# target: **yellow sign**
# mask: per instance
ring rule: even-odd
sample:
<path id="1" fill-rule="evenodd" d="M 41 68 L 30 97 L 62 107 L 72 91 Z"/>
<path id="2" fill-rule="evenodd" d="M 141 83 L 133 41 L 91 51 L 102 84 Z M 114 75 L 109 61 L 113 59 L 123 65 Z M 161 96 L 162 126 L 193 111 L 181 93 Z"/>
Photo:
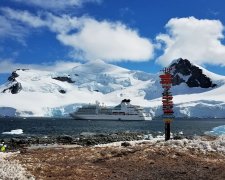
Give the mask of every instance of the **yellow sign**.
<path id="1" fill-rule="evenodd" d="M 166 118 L 168 119 L 163 119 L 165 123 L 171 123 L 172 121 L 172 119 L 170 119 Z"/>

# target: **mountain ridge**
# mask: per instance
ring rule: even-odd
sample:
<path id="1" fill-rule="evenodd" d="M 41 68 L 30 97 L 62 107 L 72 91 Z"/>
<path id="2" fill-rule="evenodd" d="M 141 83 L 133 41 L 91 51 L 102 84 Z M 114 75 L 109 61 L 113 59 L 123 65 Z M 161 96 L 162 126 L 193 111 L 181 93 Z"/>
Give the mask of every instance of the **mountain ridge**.
<path id="1" fill-rule="evenodd" d="M 61 72 L 55 72 L 21 69 L 14 71 L 8 79 L 8 82 L 0 86 L 0 114 L 7 115 L 7 106 L 9 110 L 8 114 L 16 116 L 63 116 L 67 115 L 83 104 L 94 103 L 96 100 L 107 105 L 118 105 L 122 99 L 131 99 L 133 104 L 141 105 L 155 117 L 162 116 L 161 105 L 161 95 L 162 89 L 159 80 L 158 74 L 152 74 L 140 71 L 130 70 L 106 63 L 100 60 L 96 62 L 90 62 L 76 66 L 67 71 Z M 220 111 L 215 109 L 216 106 L 221 110 L 225 109 L 225 99 L 222 95 L 225 91 L 225 77 L 210 72 L 201 67 L 190 63 L 190 61 L 181 58 L 172 62 L 169 66 L 173 68 L 173 74 L 174 78 L 172 92 L 174 95 L 175 111 L 175 115 L 179 117 L 225 117 Z M 199 112 L 204 110 L 208 112 L 205 115 Z"/>

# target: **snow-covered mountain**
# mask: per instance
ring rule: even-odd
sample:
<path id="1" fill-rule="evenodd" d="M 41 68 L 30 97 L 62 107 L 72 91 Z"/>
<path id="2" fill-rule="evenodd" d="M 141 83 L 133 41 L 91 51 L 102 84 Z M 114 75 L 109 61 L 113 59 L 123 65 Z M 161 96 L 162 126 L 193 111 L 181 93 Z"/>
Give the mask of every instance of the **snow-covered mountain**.
<path id="1" fill-rule="evenodd" d="M 125 69 L 99 60 L 78 65 L 65 72 L 52 72 L 23 69 L 18 69 L 12 73 L 8 80 L 8 82 L 0 86 L 0 114 L 10 116 L 62 116 L 67 115 L 83 104 L 94 103 L 98 101 L 106 105 L 113 106 L 119 104 L 122 99 L 132 99 L 132 104 L 141 105 L 155 117 L 162 115 L 161 106 L 161 97 L 162 89 L 159 81 L 159 74 L 151 74 L 139 71 L 133 71 Z M 173 86 L 172 91 L 174 95 L 175 111 L 175 115 L 179 117 L 225 117 L 225 95 L 225 77 L 210 72 L 199 66 L 191 64 L 188 60 L 179 59 L 172 62 L 170 66 L 173 68 Z"/>

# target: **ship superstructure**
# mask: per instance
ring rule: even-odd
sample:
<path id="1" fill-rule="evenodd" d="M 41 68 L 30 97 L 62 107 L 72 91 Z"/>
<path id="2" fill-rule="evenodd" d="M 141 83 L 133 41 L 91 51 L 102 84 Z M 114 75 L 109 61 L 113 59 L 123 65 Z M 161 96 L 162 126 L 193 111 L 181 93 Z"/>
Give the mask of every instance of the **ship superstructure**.
<path id="1" fill-rule="evenodd" d="M 77 119 L 92 120 L 151 120 L 151 118 L 150 114 L 147 114 L 142 107 L 130 104 L 130 100 L 128 99 L 124 99 L 120 104 L 114 107 L 109 107 L 100 105 L 100 103 L 96 102 L 96 104 L 94 104 L 86 105 L 80 108 L 75 112 L 70 114 L 73 118 Z"/>

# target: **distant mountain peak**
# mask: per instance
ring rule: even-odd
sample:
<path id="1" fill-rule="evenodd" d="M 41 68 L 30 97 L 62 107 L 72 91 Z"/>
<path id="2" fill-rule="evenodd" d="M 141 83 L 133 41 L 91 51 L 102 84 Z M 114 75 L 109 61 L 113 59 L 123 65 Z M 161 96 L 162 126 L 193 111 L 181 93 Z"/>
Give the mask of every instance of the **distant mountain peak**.
<path id="1" fill-rule="evenodd" d="M 162 90 L 158 74 L 150 74 L 146 72 L 130 70 L 99 60 L 95 61 L 90 61 L 84 64 L 80 64 L 70 70 L 64 71 L 55 71 L 31 70 L 20 69 L 13 71 L 9 77 L 7 82 L 0 86 L 0 114 L 4 115 L 6 111 L 17 116 L 64 116 L 76 110 L 76 108 L 89 103 L 94 103 L 96 100 L 105 104 L 112 106 L 118 104 L 121 100 L 130 98 L 134 104 L 145 107 L 150 114 L 154 117 L 161 116 L 161 96 Z M 174 102 L 175 112 L 177 116 L 186 117 L 224 117 L 225 101 L 224 93 L 225 91 L 225 77 L 213 73 L 208 71 L 202 67 L 191 63 L 189 60 L 180 58 L 172 62 L 170 66 L 173 68 L 173 82 L 174 86 L 172 90 L 174 97 Z M 217 85 L 217 88 L 211 88 Z"/>
<path id="2" fill-rule="evenodd" d="M 204 74 L 203 70 L 201 68 L 194 65 L 189 61 L 189 60 L 180 58 L 171 62 L 170 66 L 173 70 L 173 77 L 174 75 L 173 81 L 173 85 L 178 85 L 182 83 L 186 83 L 188 87 L 194 87 L 209 88 L 217 86 L 217 84 L 213 83 L 211 79 L 211 78 Z"/>
<path id="3" fill-rule="evenodd" d="M 84 64 L 82 64 L 73 68 L 74 73 L 79 72 L 83 71 L 81 72 L 94 73 L 98 74 L 101 73 L 105 73 L 117 71 L 118 73 L 121 72 L 129 71 L 130 70 L 111 64 L 106 62 L 102 60 L 98 60 L 100 59 L 96 60 L 89 61 Z"/>

